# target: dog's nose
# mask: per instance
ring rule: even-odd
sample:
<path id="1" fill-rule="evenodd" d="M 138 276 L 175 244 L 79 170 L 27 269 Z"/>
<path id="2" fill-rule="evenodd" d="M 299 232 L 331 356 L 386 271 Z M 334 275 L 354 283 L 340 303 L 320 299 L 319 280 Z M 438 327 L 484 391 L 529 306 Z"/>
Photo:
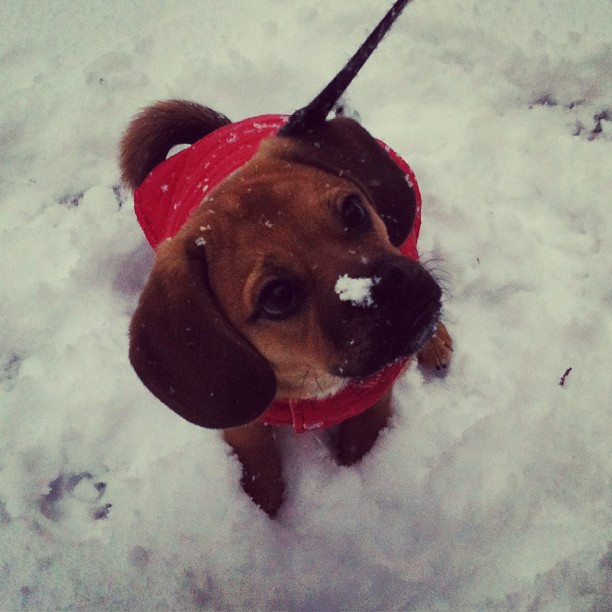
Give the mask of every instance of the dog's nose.
<path id="1" fill-rule="evenodd" d="M 378 281 L 372 288 L 371 295 L 375 306 L 382 309 L 393 309 L 398 308 L 407 309 L 417 314 L 430 309 L 439 307 L 442 294 L 440 287 L 430 273 L 417 263 L 404 258 L 380 261 L 376 266 L 373 275 Z"/>

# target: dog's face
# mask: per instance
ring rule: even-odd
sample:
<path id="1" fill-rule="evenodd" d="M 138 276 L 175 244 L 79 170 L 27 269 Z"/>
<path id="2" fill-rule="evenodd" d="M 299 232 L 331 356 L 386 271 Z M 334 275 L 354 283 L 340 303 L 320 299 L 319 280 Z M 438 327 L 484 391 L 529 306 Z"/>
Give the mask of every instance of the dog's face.
<path id="1" fill-rule="evenodd" d="M 278 137 L 264 141 L 255 157 L 207 197 L 174 238 L 159 247 L 155 265 L 132 324 L 132 361 L 144 382 L 163 401 L 189 420 L 212 428 L 244 424 L 260 415 L 274 398 L 311 398 L 333 394 L 352 378 L 365 378 L 401 357 L 415 353 L 432 334 L 439 314 L 441 292 L 436 282 L 421 265 L 402 256 L 397 246 L 409 232 L 415 210 L 393 214 L 411 206 L 406 196 L 399 202 L 382 202 L 376 188 L 387 169 L 374 171 L 374 179 L 355 172 L 352 161 L 336 172 L 337 153 L 332 152 L 331 161 L 312 147 Z M 362 296 L 343 295 L 341 279 L 363 287 Z M 357 142 L 357 168 L 364 162 Z M 397 189 L 408 190 L 403 174 Z M 384 155 L 373 162 L 394 164 Z M 347 147 L 335 137 L 332 144 Z M 367 135 L 374 145 L 376 154 L 381 148 Z"/>

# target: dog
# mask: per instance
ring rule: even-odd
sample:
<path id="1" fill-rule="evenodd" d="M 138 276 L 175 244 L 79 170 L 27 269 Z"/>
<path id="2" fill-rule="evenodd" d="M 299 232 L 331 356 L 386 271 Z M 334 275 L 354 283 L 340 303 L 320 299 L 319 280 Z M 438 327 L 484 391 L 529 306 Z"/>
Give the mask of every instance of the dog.
<path id="1" fill-rule="evenodd" d="M 338 463 L 348 466 L 357 462 L 371 449 L 390 416 L 393 383 L 416 356 L 424 367 L 446 369 L 452 353 L 452 339 L 440 320 L 442 292 L 433 275 L 418 261 L 417 241 L 420 224 L 420 193 L 413 172 L 399 156 L 352 119 L 340 116 L 327 121 L 320 98 L 291 116 L 267 115 L 232 123 L 225 115 L 184 99 L 159 102 L 145 109 L 129 124 L 120 146 L 122 180 L 134 193 L 135 210 L 146 237 L 155 250 L 155 260 L 130 324 L 130 361 L 141 380 L 158 399 L 193 424 L 219 430 L 241 462 L 243 490 L 272 518 L 281 506 L 285 490 L 280 455 L 275 443 L 274 426 L 290 425 L 298 432 L 333 427 Z M 166 159 L 169 150 L 180 143 L 192 146 Z M 317 119 L 307 118 L 315 106 Z"/>

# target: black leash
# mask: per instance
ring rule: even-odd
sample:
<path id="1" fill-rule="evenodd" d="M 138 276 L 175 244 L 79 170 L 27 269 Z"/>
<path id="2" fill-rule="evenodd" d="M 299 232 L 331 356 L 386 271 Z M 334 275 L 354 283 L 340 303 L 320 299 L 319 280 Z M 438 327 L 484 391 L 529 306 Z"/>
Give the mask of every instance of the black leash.
<path id="1" fill-rule="evenodd" d="M 298 110 L 291 115 L 288 121 L 278 132 L 278 136 L 296 136 L 325 122 L 327 116 L 340 97 L 344 92 L 401 13 L 405 7 L 411 0 L 397 0 L 391 8 L 349 61 L 344 67 L 316 97 L 306 106 Z"/>

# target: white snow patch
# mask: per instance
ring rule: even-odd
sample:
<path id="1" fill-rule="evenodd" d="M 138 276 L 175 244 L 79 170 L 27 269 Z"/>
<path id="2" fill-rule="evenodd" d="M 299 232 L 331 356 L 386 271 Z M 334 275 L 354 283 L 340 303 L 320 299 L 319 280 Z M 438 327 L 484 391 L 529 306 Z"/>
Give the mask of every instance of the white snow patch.
<path id="1" fill-rule="evenodd" d="M 299 2 L 239 0 L 215 3 L 215 20 L 201 19 L 200 3 L 164 0 L 142 20 L 141 2 L 91 2 L 78 14 L 73 0 L 43 3 L 3 2 L 0 31 L 2 161 L 0 167 L 0 610 L 402 609 L 423 610 L 610 610 L 610 485 L 612 300 L 611 121 L 596 120 L 612 101 L 611 1 L 560 3 L 554 0 L 465 0 L 449 11 L 445 0 L 422 0 L 410 4 L 349 91 L 368 131 L 389 144 L 412 165 L 424 198 L 420 253 L 439 252 L 450 287 L 444 311 L 455 342 L 454 361 L 445 379 L 429 378 L 412 368 L 394 387 L 394 420 L 362 462 L 351 468 L 338 466 L 326 444 L 329 432 L 296 435 L 279 427 L 287 485 L 285 504 L 272 522 L 242 493 L 240 467 L 217 434 L 191 425 L 158 402 L 142 385 L 128 363 L 128 323 L 154 259 L 127 196 L 118 191 L 117 143 L 131 116 L 153 100 L 181 97 L 198 101 L 236 118 L 303 107 L 387 8 L 371 0 Z"/>
<path id="2" fill-rule="evenodd" d="M 345 274 L 339 277 L 335 285 L 335 291 L 341 301 L 350 301 L 353 306 L 365 308 L 375 306 L 371 293 L 372 288 L 382 280 L 378 277 L 352 278 Z"/>
<path id="3" fill-rule="evenodd" d="M 168 152 L 166 156 L 166 160 L 186 149 L 190 148 L 192 146 L 189 144 L 185 143 L 183 144 L 178 144 L 173 146 Z"/>

